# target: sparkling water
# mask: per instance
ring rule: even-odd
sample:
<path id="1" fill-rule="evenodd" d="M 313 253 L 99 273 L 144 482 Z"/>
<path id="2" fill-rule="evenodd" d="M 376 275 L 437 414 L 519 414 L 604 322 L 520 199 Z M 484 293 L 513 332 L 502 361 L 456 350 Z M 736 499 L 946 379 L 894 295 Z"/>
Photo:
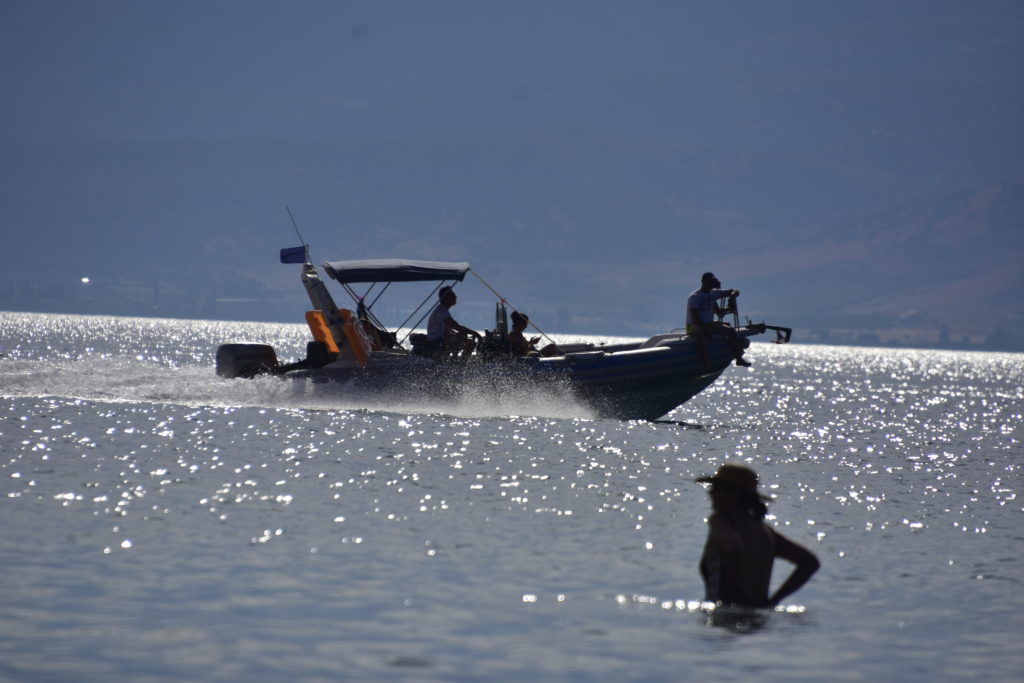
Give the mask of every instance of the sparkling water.
<path id="1" fill-rule="evenodd" d="M 757 344 L 750 351 L 753 369 L 730 368 L 711 388 L 656 423 L 596 419 L 564 396 L 471 393 L 443 404 L 428 400 L 372 407 L 343 391 L 286 379 L 222 380 L 212 370 L 217 343 L 241 339 L 272 343 L 285 361 L 300 357 L 308 335 L 305 326 L 0 313 L 0 678 L 15 680 L 860 680 L 1019 680 L 1024 673 L 1024 504 L 1021 500 L 1024 355 Z M 734 613 L 704 610 L 697 564 L 706 532 L 707 494 L 693 479 L 730 460 L 749 463 L 772 495 L 769 522 L 820 556 L 821 571 L 777 612 Z M 789 570 L 778 562 L 775 583 Z"/>

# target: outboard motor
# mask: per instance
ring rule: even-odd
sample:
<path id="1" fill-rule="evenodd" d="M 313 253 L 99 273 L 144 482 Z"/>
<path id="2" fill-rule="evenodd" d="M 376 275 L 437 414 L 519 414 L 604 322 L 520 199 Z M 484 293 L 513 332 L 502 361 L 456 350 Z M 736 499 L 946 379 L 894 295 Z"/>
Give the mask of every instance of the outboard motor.
<path id="1" fill-rule="evenodd" d="M 218 376 L 230 379 L 237 378 L 252 378 L 257 375 L 275 371 L 278 365 L 278 361 L 273 347 L 267 344 L 244 342 L 237 342 L 219 345 L 216 356 L 216 372 Z"/>
<path id="2" fill-rule="evenodd" d="M 493 358 L 503 356 L 507 356 L 510 352 L 508 337 L 508 317 L 505 305 L 500 302 L 496 304 L 495 330 L 485 330 L 483 340 L 477 348 L 477 352 L 484 358 Z"/>

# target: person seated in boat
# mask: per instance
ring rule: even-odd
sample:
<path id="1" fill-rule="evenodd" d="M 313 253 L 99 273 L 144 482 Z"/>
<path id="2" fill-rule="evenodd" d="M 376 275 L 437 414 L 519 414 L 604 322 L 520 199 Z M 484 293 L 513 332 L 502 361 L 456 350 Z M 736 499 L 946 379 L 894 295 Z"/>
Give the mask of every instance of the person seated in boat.
<path id="1" fill-rule="evenodd" d="M 758 477 L 754 471 L 743 465 L 726 463 L 720 466 L 715 475 L 697 478 L 697 483 L 710 483 L 712 513 L 708 520 L 708 534 L 699 566 L 705 586 L 705 601 L 744 607 L 773 608 L 804 585 L 820 567 L 820 562 L 811 551 L 786 537 L 764 522 L 767 511 L 766 503 L 772 499 L 758 493 Z M 774 560 L 778 557 L 795 564 L 794 570 L 774 592 L 770 592 L 771 576 Z"/>
<path id="2" fill-rule="evenodd" d="M 358 302 L 357 315 L 365 333 L 371 342 L 371 346 L 373 350 L 392 349 L 396 348 L 398 344 L 396 336 L 392 333 L 380 327 L 371 320 L 368 310 L 361 298 Z"/>
<path id="3" fill-rule="evenodd" d="M 687 334 L 696 339 L 706 368 L 710 365 L 707 348 L 707 339 L 716 335 L 727 337 L 737 366 L 749 367 L 751 363 L 743 358 L 744 350 L 735 329 L 723 322 L 715 322 L 715 313 L 722 314 L 730 309 L 718 307 L 717 302 L 726 298 L 734 311 L 735 309 L 735 299 L 741 294 L 737 289 L 722 289 L 720 281 L 710 271 L 702 274 L 701 287 L 689 295 L 687 303 L 686 326 Z"/>
<path id="4" fill-rule="evenodd" d="M 439 301 L 431 313 L 428 321 L 427 342 L 432 347 L 431 354 L 438 358 L 459 357 L 470 357 L 482 335 L 474 330 L 461 325 L 452 316 L 450 310 L 457 302 L 457 297 L 451 287 L 445 286 L 438 291 Z"/>
<path id="5" fill-rule="evenodd" d="M 546 357 L 560 355 L 558 347 L 553 342 L 538 350 L 536 344 L 540 342 L 541 337 L 534 337 L 527 340 L 523 334 L 529 323 L 528 315 L 514 310 L 510 317 L 512 328 L 508 335 L 510 353 L 514 356 L 542 356 Z"/>

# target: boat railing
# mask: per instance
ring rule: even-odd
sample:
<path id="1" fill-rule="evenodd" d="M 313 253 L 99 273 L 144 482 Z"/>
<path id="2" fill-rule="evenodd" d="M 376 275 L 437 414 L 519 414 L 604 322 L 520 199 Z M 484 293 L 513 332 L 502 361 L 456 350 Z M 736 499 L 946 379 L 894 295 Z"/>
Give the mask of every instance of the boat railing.
<path id="1" fill-rule="evenodd" d="M 729 324 L 724 318 L 731 315 L 732 319 L 731 326 L 735 329 L 740 328 L 737 299 L 734 295 L 728 298 L 726 307 L 722 308 L 716 306 L 715 311 L 717 322 L 725 322 Z"/>
<path id="2" fill-rule="evenodd" d="M 677 341 L 681 341 L 687 337 L 685 330 L 673 330 L 672 332 L 653 336 L 640 344 L 639 348 L 650 348 L 661 345 L 666 342 Z"/>

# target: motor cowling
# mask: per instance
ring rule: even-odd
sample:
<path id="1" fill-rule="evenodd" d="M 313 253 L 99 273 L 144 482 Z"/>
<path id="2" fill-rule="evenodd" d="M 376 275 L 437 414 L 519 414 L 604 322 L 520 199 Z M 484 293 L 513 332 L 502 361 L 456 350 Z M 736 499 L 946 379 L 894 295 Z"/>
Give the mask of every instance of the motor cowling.
<path id="1" fill-rule="evenodd" d="M 220 345 L 217 350 L 216 359 L 216 372 L 218 376 L 229 379 L 238 378 L 251 378 L 261 374 L 273 372 L 278 365 L 278 360 L 274 348 L 267 344 L 244 342 L 234 342 Z"/>

